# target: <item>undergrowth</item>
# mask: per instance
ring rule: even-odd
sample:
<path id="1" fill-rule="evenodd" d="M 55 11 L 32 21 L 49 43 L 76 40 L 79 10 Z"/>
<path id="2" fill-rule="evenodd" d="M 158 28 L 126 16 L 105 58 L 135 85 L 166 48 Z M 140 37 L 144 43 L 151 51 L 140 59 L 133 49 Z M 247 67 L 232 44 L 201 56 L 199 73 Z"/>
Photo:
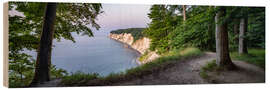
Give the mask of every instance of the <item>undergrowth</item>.
<path id="1" fill-rule="evenodd" d="M 251 64 L 253 64 L 260 67 L 265 69 L 265 49 L 248 49 L 248 54 L 245 54 L 239 55 L 237 51 L 235 52 L 233 52 L 229 55 L 231 55 L 232 59 L 237 60 L 239 60 L 247 62 Z"/>
<path id="2" fill-rule="evenodd" d="M 206 65 L 201 68 L 200 73 L 199 73 L 201 77 L 205 79 L 209 78 L 208 73 L 209 72 L 217 71 L 218 69 L 218 67 L 216 63 L 216 60 L 211 60 L 213 61 L 208 62 Z"/>

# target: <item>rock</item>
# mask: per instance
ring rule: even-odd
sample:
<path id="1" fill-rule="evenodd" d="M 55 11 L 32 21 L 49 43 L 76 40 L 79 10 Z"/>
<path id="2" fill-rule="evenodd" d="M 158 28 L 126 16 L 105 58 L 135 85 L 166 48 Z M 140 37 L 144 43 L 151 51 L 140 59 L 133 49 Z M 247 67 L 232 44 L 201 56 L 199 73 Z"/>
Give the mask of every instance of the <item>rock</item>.
<path id="1" fill-rule="evenodd" d="M 133 42 L 134 40 L 133 36 L 131 34 L 127 33 L 117 34 L 112 34 L 112 33 L 108 36 L 111 38 L 126 44 L 130 46 L 132 46 L 130 47 L 136 50 L 141 54 L 146 54 L 144 53 L 149 52 L 148 54 L 148 58 L 145 58 L 147 59 L 142 61 L 144 62 L 140 62 L 144 64 L 145 63 L 150 62 L 154 60 L 160 56 L 156 53 L 157 52 L 151 51 L 149 50 L 151 41 L 152 40 L 146 37 L 144 37 L 135 41 L 136 42 Z"/>

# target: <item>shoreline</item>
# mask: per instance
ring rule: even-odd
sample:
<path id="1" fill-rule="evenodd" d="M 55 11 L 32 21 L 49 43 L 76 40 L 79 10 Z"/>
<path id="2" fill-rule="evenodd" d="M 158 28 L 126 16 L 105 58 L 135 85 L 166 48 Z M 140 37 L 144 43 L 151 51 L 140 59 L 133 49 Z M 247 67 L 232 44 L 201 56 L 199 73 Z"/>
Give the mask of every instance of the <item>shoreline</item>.
<path id="1" fill-rule="evenodd" d="M 132 46 L 128 44 L 117 40 L 112 38 L 109 36 L 107 37 L 110 38 L 110 39 L 123 44 L 129 46 L 127 48 L 134 50 L 132 51 L 136 51 L 136 52 L 139 56 L 140 57 L 136 58 L 136 62 L 138 65 L 142 65 L 142 62 L 139 61 L 139 59 L 142 55 L 142 53 L 141 53 L 137 50 L 131 47 Z M 124 46 L 123 48 L 125 48 Z"/>

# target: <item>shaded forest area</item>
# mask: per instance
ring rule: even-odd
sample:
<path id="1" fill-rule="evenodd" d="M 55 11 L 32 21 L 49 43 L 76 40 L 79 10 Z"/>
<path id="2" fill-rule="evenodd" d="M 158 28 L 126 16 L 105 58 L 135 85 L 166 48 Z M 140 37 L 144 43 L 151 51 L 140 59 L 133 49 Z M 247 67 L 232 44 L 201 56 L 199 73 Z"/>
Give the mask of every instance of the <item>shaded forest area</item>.
<path id="1" fill-rule="evenodd" d="M 207 51 L 212 51 L 217 53 L 216 62 L 217 66 L 228 69 L 232 69 L 236 66 L 231 62 L 231 56 L 254 64 L 264 68 L 265 62 L 265 8 L 261 7 L 209 6 L 170 5 L 152 5 L 148 17 L 152 20 L 149 24 L 149 27 L 143 30 L 140 28 L 132 30 L 126 31 L 139 38 L 143 36 L 148 37 L 152 40 L 149 50 L 156 51 L 160 54 L 162 54 L 177 50 L 182 50 L 189 47 L 194 47 L 199 49 L 192 49 L 192 55 L 172 55 L 160 58 L 156 61 L 127 71 L 127 74 L 113 74 L 110 76 L 101 78 L 103 83 L 120 80 L 124 77 L 127 78 L 139 77 L 150 73 L 154 70 L 160 70 L 160 67 L 164 67 L 162 63 L 169 64 L 165 63 L 167 60 L 175 62 L 175 60 L 186 56 L 200 55 L 200 50 Z M 9 2 L 9 10 L 14 9 L 20 12 L 23 12 L 24 16 L 9 16 L 9 87 L 19 87 L 34 86 L 40 83 L 46 82 L 56 78 L 63 78 L 66 82 L 73 81 L 67 84 L 78 82 L 81 80 L 85 81 L 100 78 L 95 74 L 77 74 L 67 76 L 67 72 L 65 70 L 56 68 L 51 63 L 52 40 L 55 39 L 59 41 L 63 38 L 75 42 L 70 32 L 75 32 L 78 34 L 93 36 L 92 30 L 97 30 L 101 27 L 95 22 L 97 16 L 101 13 L 103 13 L 101 4 L 75 3 L 37 3 L 15 2 Z M 36 60 L 26 53 L 22 52 L 25 50 L 35 50 L 38 54 Z M 86 26 L 91 25 L 94 29 Z M 138 33 L 142 30 L 142 34 Z M 119 32 L 111 32 L 114 33 L 121 33 Z"/>

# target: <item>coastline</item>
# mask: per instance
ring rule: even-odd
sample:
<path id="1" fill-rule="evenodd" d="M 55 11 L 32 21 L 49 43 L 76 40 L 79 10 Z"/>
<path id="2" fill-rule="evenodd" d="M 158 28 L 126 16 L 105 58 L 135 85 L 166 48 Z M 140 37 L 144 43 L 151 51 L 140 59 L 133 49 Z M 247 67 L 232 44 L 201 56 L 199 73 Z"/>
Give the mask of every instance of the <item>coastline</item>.
<path id="1" fill-rule="evenodd" d="M 157 58 L 161 56 L 157 54 L 156 51 L 151 51 L 149 50 L 151 42 L 151 39 L 147 38 L 148 37 L 143 37 L 135 41 L 134 42 L 134 38 L 131 33 L 126 33 L 116 34 L 110 33 L 108 37 L 124 44 L 125 44 L 125 47 L 128 47 L 134 49 L 134 50 L 139 52 L 142 55 L 147 57 L 142 60 L 138 60 L 140 59 L 138 58 L 137 62 L 141 62 L 138 64 L 144 64 L 150 62 L 151 62 Z"/>
<path id="2" fill-rule="evenodd" d="M 142 53 L 137 50 L 130 45 L 124 42 L 122 42 L 113 38 L 112 39 L 109 35 L 108 38 L 110 38 L 110 39 L 123 44 L 129 46 L 127 48 L 131 49 L 136 52 L 139 56 L 140 57 L 136 58 L 136 62 L 138 65 L 142 65 L 142 62 L 139 61 L 139 59 L 142 55 Z M 122 47 L 125 48 L 127 47 Z"/>

